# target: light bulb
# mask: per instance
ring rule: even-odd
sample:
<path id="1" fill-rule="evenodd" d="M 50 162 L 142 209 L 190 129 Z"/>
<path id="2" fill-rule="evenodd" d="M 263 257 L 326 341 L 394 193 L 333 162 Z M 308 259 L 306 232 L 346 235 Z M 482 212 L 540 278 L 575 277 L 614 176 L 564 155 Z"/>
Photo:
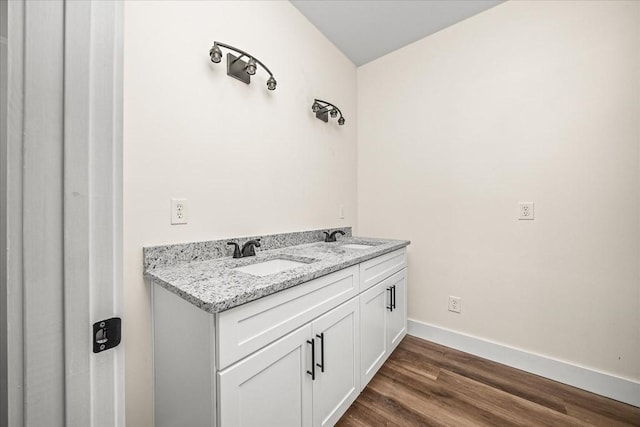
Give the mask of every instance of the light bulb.
<path id="1" fill-rule="evenodd" d="M 331 119 L 332 118 L 336 118 L 338 114 L 337 111 L 338 110 L 332 109 L 330 112 Z"/>
<path id="2" fill-rule="evenodd" d="M 338 124 L 340 125 L 344 125 L 345 124 L 345 120 L 344 117 L 340 117 L 338 120 Z"/>
<path id="3" fill-rule="evenodd" d="M 267 81 L 267 87 L 269 88 L 267 89 L 272 91 L 276 89 L 277 82 L 273 76 L 271 76 Z"/>
<path id="4" fill-rule="evenodd" d="M 247 74 L 251 75 L 255 75 L 257 67 L 256 66 L 256 61 L 254 58 L 250 58 L 245 68 Z"/>
<path id="5" fill-rule="evenodd" d="M 210 55 L 211 59 L 212 62 L 217 63 L 221 62 L 222 53 L 218 46 L 214 45 L 210 51 Z"/>
<path id="6" fill-rule="evenodd" d="M 312 112 L 317 113 L 321 108 L 320 104 L 317 101 L 312 104 Z"/>

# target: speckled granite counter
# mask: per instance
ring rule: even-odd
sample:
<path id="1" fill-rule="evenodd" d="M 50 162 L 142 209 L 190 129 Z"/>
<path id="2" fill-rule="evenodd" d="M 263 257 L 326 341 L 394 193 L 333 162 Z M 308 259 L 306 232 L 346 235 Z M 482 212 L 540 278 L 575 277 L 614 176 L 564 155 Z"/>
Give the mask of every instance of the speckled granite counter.
<path id="1" fill-rule="evenodd" d="M 338 236 L 338 242 L 326 243 L 322 241 L 322 230 L 282 235 L 256 236 L 262 238 L 263 248 L 256 249 L 256 257 L 234 259 L 227 255 L 229 250 L 223 246 L 227 240 L 221 241 L 144 248 L 145 276 L 158 285 L 162 286 L 207 312 L 214 313 L 220 312 L 300 284 L 407 246 L 410 241 L 351 237 L 351 228 L 343 228 L 347 237 Z M 270 260 L 273 259 L 286 259 L 305 263 L 305 265 L 270 275 L 261 277 L 234 270 L 235 268 Z M 368 244 L 371 248 L 361 249 L 346 248 L 342 245 L 353 243 Z M 246 241 L 255 237 L 238 239 L 227 239 L 231 241 Z M 310 240 L 311 243 L 294 244 Z M 283 246 L 288 243 L 296 245 Z"/>

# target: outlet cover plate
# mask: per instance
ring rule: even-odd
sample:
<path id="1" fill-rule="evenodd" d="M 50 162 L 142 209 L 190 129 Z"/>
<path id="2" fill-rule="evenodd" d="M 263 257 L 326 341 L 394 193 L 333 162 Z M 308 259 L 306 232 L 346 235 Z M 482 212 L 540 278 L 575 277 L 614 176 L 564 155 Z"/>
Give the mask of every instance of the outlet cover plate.
<path id="1" fill-rule="evenodd" d="M 534 203 L 532 202 L 520 202 L 519 205 L 519 215 L 518 219 L 521 220 L 534 220 Z"/>
<path id="2" fill-rule="evenodd" d="M 182 224 L 187 224 L 187 199 L 181 198 L 171 198 L 171 225 Z"/>
<path id="3" fill-rule="evenodd" d="M 461 313 L 461 297 L 449 296 L 449 300 L 448 309 L 449 311 L 457 313 Z"/>

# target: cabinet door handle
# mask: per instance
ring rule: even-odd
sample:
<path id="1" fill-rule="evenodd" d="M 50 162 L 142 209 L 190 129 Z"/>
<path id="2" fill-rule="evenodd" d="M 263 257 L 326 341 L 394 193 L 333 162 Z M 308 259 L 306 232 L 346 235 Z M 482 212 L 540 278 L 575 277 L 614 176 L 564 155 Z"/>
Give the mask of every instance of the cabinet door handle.
<path id="1" fill-rule="evenodd" d="M 389 304 L 386 308 L 390 310 L 392 312 L 394 307 L 393 306 L 393 287 L 389 287 L 388 286 L 387 291 L 389 291 Z"/>
<path id="2" fill-rule="evenodd" d="M 396 309 L 396 285 L 393 285 L 392 288 L 392 305 L 393 309 Z"/>
<path id="3" fill-rule="evenodd" d="M 311 363 L 311 371 L 307 370 L 307 374 L 311 375 L 312 380 L 315 380 L 315 364 L 316 366 L 315 359 L 315 342 L 313 338 L 311 340 L 307 340 L 307 343 L 311 345 L 312 362 Z"/>
<path id="4" fill-rule="evenodd" d="M 325 366 L 323 365 L 325 364 L 324 357 L 324 334 L 323 332 L 318 335 L 315 336 L 320 339 L 321 359 L 321 363 L 315 365 L 320 368 L 322 373 L 324 373 Z"/>

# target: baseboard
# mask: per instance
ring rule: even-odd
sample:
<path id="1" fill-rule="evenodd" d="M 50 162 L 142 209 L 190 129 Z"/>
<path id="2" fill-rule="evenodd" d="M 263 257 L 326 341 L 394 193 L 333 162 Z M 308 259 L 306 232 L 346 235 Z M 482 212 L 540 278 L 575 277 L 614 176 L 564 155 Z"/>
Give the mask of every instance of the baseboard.
<path id="1" fill-rule="evenodd" d="M 571 364 L 471 336 L 414 320 L 408 319 L 408 334 L 509 366 L 569 385 L 632 405 L 640 407 L 640 383 Z"/>

